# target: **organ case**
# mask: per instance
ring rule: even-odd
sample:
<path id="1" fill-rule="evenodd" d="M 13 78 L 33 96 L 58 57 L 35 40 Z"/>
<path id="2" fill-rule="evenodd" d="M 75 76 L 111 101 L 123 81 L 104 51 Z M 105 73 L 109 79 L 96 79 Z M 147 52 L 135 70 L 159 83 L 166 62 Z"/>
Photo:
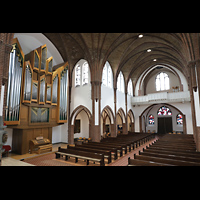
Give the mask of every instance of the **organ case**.
<path id="1" fill-rule="evenodd" d="M 15 97 L 13 92 L 7 92 L 7 101 L 5 113 L 5 122 L 8 128 L 13 128 L 13 150 L 19 154 L 28 153 L 29 141 L 35 139 L 35 137 L 43 135 L 43 131 L 39 131 L 47 128 L 48 132 L 48 138 L 51 142 L 52 133 L 51 132 L 53 127 L 67 122 L 67 97 L 68 61 L 54 71 L 53 62 L 53 57 L 46 58 L 48 50 L 46 45 L 43 45 L 25 55 L 24 54 L 16 37 L 13 41 L 13 49 L 10 56 L 12 59 L 10 58 L 8 83 L 10 91 L 15 91 Z M 34 134 L 29 134 L 32 129 Z M 13 68 L 16 71 L 12 71 Z M 35 134 L 40 132 L 40 134 Z M 24 138 L 29 138 L 28 140 Z"/>

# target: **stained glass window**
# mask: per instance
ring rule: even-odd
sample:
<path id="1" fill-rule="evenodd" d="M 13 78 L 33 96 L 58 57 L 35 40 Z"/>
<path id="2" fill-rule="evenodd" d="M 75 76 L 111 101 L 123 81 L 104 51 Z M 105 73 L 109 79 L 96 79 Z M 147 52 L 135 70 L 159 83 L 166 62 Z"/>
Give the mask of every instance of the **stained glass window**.
<path id="1" fill-rule="evenodd" d="M 177 123 L 178 125 L 182 125 L 183 123 L 183 118 L 181 114 L 179 113 L 177 116 Z"/>
<path id="2" fill-rule="evenodd" d="M 159 108 L 158 111 L 158 115 L 172 115 L 172 114 L 171 110 L 167 107 L 165 106 L 163 106 Z"/>
<path id="3" fill-rule="evenodd" d="M 154 118 L 155 117 L 151 114 L 150 116 L 149 114 L 149 124 L 153 125 L 155 123 Z"/>

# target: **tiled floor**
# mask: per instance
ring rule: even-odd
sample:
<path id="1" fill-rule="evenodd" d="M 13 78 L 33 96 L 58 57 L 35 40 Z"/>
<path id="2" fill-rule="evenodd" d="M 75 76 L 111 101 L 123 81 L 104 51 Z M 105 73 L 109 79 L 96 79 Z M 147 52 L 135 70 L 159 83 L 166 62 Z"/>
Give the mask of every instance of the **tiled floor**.
<path id="1" fill-rule="evenodd" d="M 4 157 L 6 158 L 2 158 L 2 161 L 1 166 L 35 166 L 32 164 L 26 163 L 12 158 L 10 157 Z"/>
<path id="2" fill-rule="evenodd" d="M 50 153 L 51 154 L 54 155 L 54 159 L 55 158 L 55 154 L 54 153 L 52 154 L 52 153 L 53 152 L 57 151 L 59 146 L 63 148 L 66 148 L 67 146 L 67 144 L 60 143 L 58 144 L 53 144 L 53 145 L 52 152 L 45 152 L 41 154 L 29 154 L 29 153 L 21 155 L 13 153 L 9 153 L 9 157 L 3 157 L 2 159 L 1 166 L 31 166 L 31 165 L 33 166 L 34 164 L 29 164 L 25 162 L 23 162 L 20 160 L 27 159 L 38 158 L 42 156 L 47 155 Z"/>

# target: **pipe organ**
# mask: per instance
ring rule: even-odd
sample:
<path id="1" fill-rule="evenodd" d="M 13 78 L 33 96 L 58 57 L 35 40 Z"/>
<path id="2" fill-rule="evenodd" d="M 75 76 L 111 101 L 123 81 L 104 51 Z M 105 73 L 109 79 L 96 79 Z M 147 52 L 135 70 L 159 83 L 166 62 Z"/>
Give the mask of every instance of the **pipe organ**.
<path id="1" fill-rule="evenodd" d="M 67 120 L 67 95 L 62 95 L 67 93 L 67 81 L 68 73 L 67 68 L 63 68 L 65 69 L 61 71 L 60 76 L 60 92 L 59 90 L 60 98 L 60 104 L 59 113 L 60 111 L 59 116 L 59 120 L 63 121 Z"/>
<path id="2" fill-rule="evenodd" d="M 21 88 L 22 68 L 23 68 L 24 58 L 23 54 L 20 50 L 17 44 L 15 44 L 17 43 L 13 44 L 13 48 L 10 54 L 9 68 L 8 83 L 7 92 L 6 111 L 5 115 L 6 121 L 19 121 L 20 104 Z"/>
<path id="3" fill-rule="evenodd" d="M 18 141 L 20 136 L 22 140 L 25 131 L 31 133 L 28 137 L 29 139 L 35 139 L 35 136 L 43 136 L 51 140 L 51 134 L 52 127 L 57 126 L 60 124 L 67 122 L 67 100 L 68 68 L 68 61 L 54 71 L 53 62 L 53 57 L 47 57 L 48 48 L 45 44 L 25 55 L 16 37 L 13 41 L 13 48 L 10 54 L 9 71 L 7 91 L 7 97 L 5 113 L 5 122 L 8 127 L 13 129 L 13 148 L 22 154 L 27 153 L 27 149 L 23 151 L 18 149 L 17 144 L 14 143 Z M 29 141 L 27 141 L 27 145 L 29 145 Z"/>

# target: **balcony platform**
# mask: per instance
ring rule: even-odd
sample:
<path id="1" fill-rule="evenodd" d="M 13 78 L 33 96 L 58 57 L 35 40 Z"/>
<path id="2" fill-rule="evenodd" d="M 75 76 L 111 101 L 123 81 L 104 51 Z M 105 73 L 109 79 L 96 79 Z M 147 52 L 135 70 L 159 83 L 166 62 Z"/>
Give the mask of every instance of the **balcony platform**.
<path id="1" fill-rule="evenodd" d="M 166 92 L 156 93 L 152 93 L 147 95 L 141 96 L 132 97 L 132 105 L 136 106 L 139 105 L 151 104 L 160 103 L 168 103 L 179 102 L 183 103 L 186 102 L 190 102 L 190 92 L 188 91 L 184 92 L 174 92 L 170 93 Z"/>

